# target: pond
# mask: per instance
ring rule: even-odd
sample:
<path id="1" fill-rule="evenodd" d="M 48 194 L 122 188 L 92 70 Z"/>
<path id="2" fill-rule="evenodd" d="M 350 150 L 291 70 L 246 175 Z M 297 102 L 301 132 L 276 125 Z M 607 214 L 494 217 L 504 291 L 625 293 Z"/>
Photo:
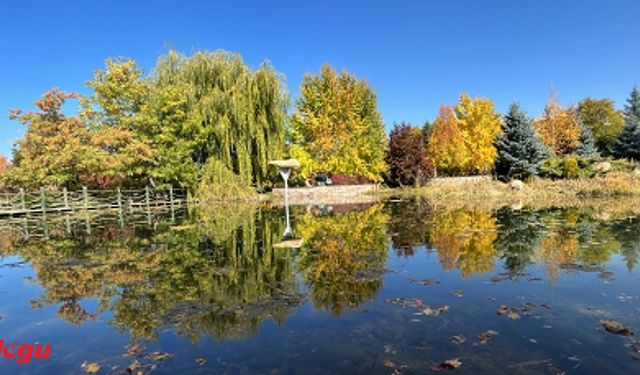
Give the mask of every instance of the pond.
<path id="1" fill-rule="evenodd" d="M 519 207 L 435 207 L 425 200 L 407 200 L 363 205 L 292 207 L 292 219 L 296 240 L 280 244 L 286 226 L 282 209 L 263 206 L 220 206 L 144 215 L 102 213 L 85 216 L 15 219 L 1 223 L 0 242 L 0 369 L 1 373 L 110 374 L 166 374 L 187 373 L 256 374 L 418 374 L 445 371 L 463 374 L 627 374 L 640 372 L 640 345 L 629 331 L 640 328 L 640 288 L 638 268 L 640 257 L 640 218 L 621 210 L 606 212 L 588 207 L 531 209 Z M 32 358 L 26 365 L 6 356 L 19 348 L 12 343 L 50 345 L 50 358 Z"/>

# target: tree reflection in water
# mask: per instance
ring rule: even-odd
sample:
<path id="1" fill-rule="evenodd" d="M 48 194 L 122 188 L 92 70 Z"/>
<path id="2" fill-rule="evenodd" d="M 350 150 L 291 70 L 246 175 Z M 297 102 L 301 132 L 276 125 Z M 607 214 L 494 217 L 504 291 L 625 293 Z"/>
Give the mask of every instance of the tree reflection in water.
<path id="1" fill-rule="evenodd" d="M 315 212 L 302 216 L 296 223 L 296 233 L 304 240 L 299 257 L 299 269 L 310 291 L 310 297 L 317 308 L 330 310 L 336 316 L 341 314 L 345 309 L 354 308 L 366 301 L 372 299 L 381 286 L 387 255 L 387 245 L 386 226 L 388 218 L 381 204 L 362 209 L 341 213 L 334 209 L 332 213 L 326 214 Z"/>
<path id="2" fill-rule="evenodd" d="M 45 305 L 57 305 L 59 315 L 72 324 L 81 324 L 107 311 L 114 313 L 111 324 L 131 334 L 132 339 L 156 340 L 161 329 L 171 329 L 195 341 L 206 335 L 220 340 L 234 339 L 255 335 L 261 323 L 268 318 L 281 325 L 306 298 L 318 309 L 329 311 L 336 316 L 372 300 L 383 285 L 388 255 L 395 253 L 410 258 L 424 246 L 426 251 L 435 251 L 443 270 L 457 269 L 465 277 L 487 273 L 500 267 L 513 278 L 526 273 L 527 267 L 535 263 L 543 264 L 552 279 L 565 269 L 595 269 L 618 253 L 631 271 L 638 262 L 640 251 L 640 219 L 632 216 L 602 214 L 590 209 L 499 210 L 435 208 L 423 199 L 409 202 L 352 206 L 294 208 L 294 227 L 303 244 L 300 249 L 278 249 L 271 245 L 279 241 L 285 226 L 282 211 L 253 206 L 226 206 L 204 207 L 190 212 L 177 223 L 159 217 L 155 226 L 131 225 L 119 229 L 118 220 L 104 221 L 89 232 L 80 224 L 69 233 L 51 228 L 49 239 L 27 238 L 12 232 L 1 231 L 2 255 L 17 255 L 31 264 L 43 293 L 32 305 L 35 309 Z M 97 310 L 87 312 L 82 302 L 92 298 L 99 302 Z"/>

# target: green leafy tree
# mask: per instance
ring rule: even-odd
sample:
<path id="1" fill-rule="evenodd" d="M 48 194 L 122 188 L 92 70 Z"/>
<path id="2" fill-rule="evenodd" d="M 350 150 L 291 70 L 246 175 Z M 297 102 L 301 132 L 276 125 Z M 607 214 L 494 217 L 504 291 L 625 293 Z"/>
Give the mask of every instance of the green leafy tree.
<path id="1" fill-rule="evenodd" d="M 577 109 L 577 115 L 583 125 L 584 125 L 592 132 L 595 139 L 595 143 L 599 150 L 605 154 L 611 154 L 617 138 L 624 129 L 624 116 L 616 109 L 613 101 L 605 98 L 601 99 L 587 98 L 579 102 Z"/>
<path id="2" fill-rule="evenodd" d="M 301 94 L 296 104 L 292 122 L 293 128 L 293 144 L 290 149 L 290 155 L 303 161 L 302 177 L 306 179 L 312 172 L 323 172 L 353 176 L 362 176 L 374 181 L 381 181 L 385 166 L 386 137 L 381 116 L 377 108 L 377 98 L 372 88 L 364 81 L 357 78 L 345 71 L 338 73 L 330 66 L 326 65 L 321 68 L 319 75 L 305 75 L 301 88 Z"/>
<path id="3" fill-rule="evenodd" d="M 280 158 L 284 149 L 288 97 L 280 74 L 266 62 L 253 72 L 239 55 L 223 51 L 209 52 L 198 52 L 189 58 L 171 50 L 167 56 L 160 58 L 151 81 L 151 91 L 145 131 L 148 138 L 153 141 L 158 154 L 157 166 L 152 173 L 159 181 L 195 188 L 199 177 L 200 168 L 211 158 L 218 160 L 245 183 L 260 187 L 268 183 L 275 173 L 268 165 L 268 160 Z"/>
<path id="4" fill-rule="evenodd" d="M 135 185 L 146 185 L 149 172 L 153 167 L 155 156 L 150 140 L 145 139 L 140 132 L 143 119 L 143 111 L 146 105 L 149 89 L 148 83 L 143 79 L 141 71 L 134 60 L 114 60 L 108 59 L 105 63 L 105 70 L 96 70 L 93 79 L 87 82 L 87 86 L 93 90 L 90 96 L 81 98 L 82 107 L 80 113 L 86 125 L 93 132 L 93 141 L 103 153 L 104 173 L 118 182 Z"/>
<path id="5" fill-rule="evenodd" d="M 614 156 L 621 158 L 626 158 L 636 160 L 640 160 L 640 93 L 636 87 L 634 87 L 628 99 L 624 110 L 625 126 L 623 131 L 616 141 L 614 151 Z"/>
<path id="6" fill-rule="evenodd" d="M 537 174 L 548 153 L 543 144 L 537 137 L 530 121 L 522 111 L 516 102 L 510 106 L 509 111 L 504 118 L 502 126 L 503 134 L 498 137 L 495 142 L 498 155 L 495 165 L 495 172 L 499 179 L 503 180 L 507 180 L 515 178 L 520 179 L 524 179 Z"/>

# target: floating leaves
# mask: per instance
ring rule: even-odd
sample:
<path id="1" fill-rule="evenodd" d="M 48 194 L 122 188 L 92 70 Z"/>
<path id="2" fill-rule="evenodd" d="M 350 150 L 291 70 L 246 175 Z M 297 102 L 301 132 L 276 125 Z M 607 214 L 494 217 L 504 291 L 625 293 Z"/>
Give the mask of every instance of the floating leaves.
<path id="1" fill-rule="evenodd" d="M 516 320 L 520 319 L 521 315 L 526 315 L 524 316 L 532 315 L 535 309 L 533 304 L 526 302 L 524 306 L 520 309 L 508 306 L 503 304 L 498 307 L 496 311 L 498 315 L 505 315 L 511 320 Z"/>
<path id="2" fill-rule="evenodd" d="M 488 330 L 478 335 L 478 341 L 473 345 L 484 345 L 488 343 L 491 339 L 493 336 L 497 336 L 500 334 L 496 331 L 492 330 Z"/>
<path id="3" fill-rule="evenodd" d="M 383 362 L 383 364 L 385 367 L 394 368 L 397 366 L 396 363 L 391 360 L 387 359 L 386 358 Z"/>
<path id="4" fill-rule="evenodd" d="M 97 373 L 100 369 L 101 367 L 98 363 L 94 362 L 84 362 L 81 366 L 84 372 L 89 374 L 93 374 Z"/>
<path id="5" fill-rule="evenodd" d="M 500 305 L 497 310 L 496 312 L 500 315 L 507 315 L 507 317 L 511 320 L 516 320 L 520 319 L 520 315 L 519 310 L 505 305 Z"/>
<path id="6" fill-rule="evenodd" d="M 128 365 L 127 370 L 130 373 L 134 373 L 144 365 L 138 360 L 135 360 L 135 361 Z"/>
<path id="7" fill-rule="evenodd" d="M 425 286 L 433 285 L 441 283 L 440 282 L 436 280 L 431 278 L 427 278 L 428 279 L 421 280 L 419 283 L 422 285 L 427 285 Z"/>
<path id="8" fill-rule="evenodd" d="M 460 298 L 464 296 L 464 294 L 463 290 L 459 289 L 458 289 L 451 293 L 451 294 L 455 296 Z"/>
<path id="9" fill-rule="evenodd" d="M 136 343 L 130 346 L 124 354 L 123 352 L 123 357 L 127 357 L 136 356 L 140 354 L 144 348 L 142 345 Z"/>
<path id="10" fill-rule="evenodd" d="M 453 370 L 459 368 L 462 364 L 462 362 L 460 358 L 452 358 L 454 359 L 449 359 L 442 362 L 436 365 L 431 366 L 431 369 L 435 371 L 443 371 Z"/>
<path id="11" fill-rule="evenodd" d="M 147 359 L 149 359 L 155 361 L 163 361 L 171 357 L 172 356 L 170 353 L 166 352 L 153 352 L 147 355 Z"/>
<path id="12" fill-rule="evenodd" d="M 196 360 L 195 358 L 195 363 L 200 366 L 205 366 L 203 365 L 207 364 L 207 360 L 203 358 L 197 358 Z"/>
<path id="13" fill-rule="evenodd" d="M 441 305 L 434 309 L 427 305 L 423 310 L 422 308 L 421 314 L 427 316 L 437 316 L 449 310 L 449 306 L 443 305 Z"/>
<path id="14" fill-rule="evenodd" d="M 456 335 L 451 338 L 451 342 L 458 345 L 463 343 L 466 342 L 466 338 L 465 336 L 461 334 L 462 335 Z"/>
<path id="15" fill-rule="evenodd" d="M 601 320 L 600 322 L 603 328 L 608 332 L 616 334 L 625 336 L 629 336 L 634 334 L 633 330 L 629 327 L 622 324 L 616 321 L 610 320 Z"/>
<path id="16" fill-rule="evenodd" d="M 430 307 L 430 306 L 425 304 L 421 299 L 417 298 L 412 298 L 408 299 L 402 298 L 395 298 L 391 299 L 387 299 L 386 303 L 397 304 L 404 308 L 409 307 L 414 308 L 419 310 L 419 312 L 415 313 L 416 315 L 433 316 L 437 316 L 449 310 L 449 306 L 445 305 L 441 305 L 435 308 Z"/>

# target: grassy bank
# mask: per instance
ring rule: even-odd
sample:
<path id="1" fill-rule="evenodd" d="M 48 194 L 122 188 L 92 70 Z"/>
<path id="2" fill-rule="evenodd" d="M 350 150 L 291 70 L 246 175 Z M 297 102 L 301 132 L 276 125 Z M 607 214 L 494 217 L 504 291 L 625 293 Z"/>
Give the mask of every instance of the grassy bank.
<path id="1" fill-rule="evenodd" d="M 521 189 L 514 188 L 511 184 L 498 181 L 489 178 L 469 179 L 440 179 L 420 188 L 384 189 L 380 191 L 381 197 L 386 198 L 396 197 L 400 198 L 419 197 L 428 198 L 434 205 L 471 204 L 475 203 L 484 204 L 521 204 L 529 206 L 570 205 L 579 205 L 587 201 L 610 201 L 614 199 L 624 198 L 627 205 L 629 200 L 640 202 L 640 174 L 625 172 L 612 172 L 603 176 L 590 178 L 552 180 L 535 178 L 525 182 Z"/>

